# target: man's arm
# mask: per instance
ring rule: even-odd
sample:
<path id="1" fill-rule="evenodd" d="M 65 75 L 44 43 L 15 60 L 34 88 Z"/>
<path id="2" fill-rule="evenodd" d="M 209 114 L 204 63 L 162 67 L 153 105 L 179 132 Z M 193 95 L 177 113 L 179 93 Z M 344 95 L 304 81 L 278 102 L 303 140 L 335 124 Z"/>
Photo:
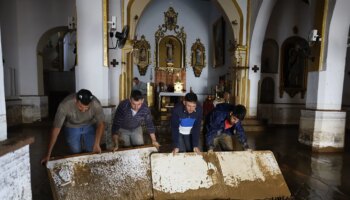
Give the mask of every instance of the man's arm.
<path id="1" fill-rule="evenodd" d="M 60 132 L 61 128 L 53 128 L 51 132 L 50 140 L 48 145 L 48 149 L 46 155 L 42 158 L 41 163 L 43 165 L 45 164 L 46 166 L 47 161 L 49 161 L 52 151 L 53 148 L 57 140 L 57 138 Z"/>
<path id="2" fill-rule="evenodd" d="M 119 130 L 122 118 L 124 114 L 123 111 L 122 106 L 123 105 L 119 104 L 115 112 L 115 113 L 112 126 L 112 135 L 118 134 L 117 131 Z"/>
<path id="3" fill-rule="evenodd" d="M 147 130 L 150 135 L 151 141 L 152 141 L 152 145 L 156 147 L 158 150 L 160 146 L 156 139 L 154 123 L 153 122 L 153 118 L 151 114 L 151 112 L 147 106 L 147 111 L 145 115 L 146 115 L 145 118 L 145 122 L 147 129 Z"/>
<path id="4" fill-rule="evenodd" d="M 173 148 L 179 148 L 179 116 L 176 110 L 178 109 L 176 108 L 175 108 L 172 113 L 171 118 L 170 125 L 171 123 L 172 140 L 173 144 Z"/>
<path id="5" fill-rule="evenodd" d="M 196 120 L 193 127 L 192 128 L 191 133 L 192 131 L 192 144 L 194 148 L 197 147 L 198 149 L 199 143 L 199 137 L 201 129 L 202 121 L 202 114 L 203 116 L 202 110 L 199 105 L 198 107 L 197 105 L 196 116 L 197 114 L 196 119 Z"/>
<path id="6" fill-rule="evenodd" d="M 102 121 L 100 122 L 99 122 L 96 129 L 95 140 L 93 148 L 93 152 L 96 153 L 101 153 L 100 142 L 102 136 L 104 131 L 105 126 L 103 121 Z"/>
<path id="7" fill-rule="evenodd" d="M 245 132 L 241 123 L 241 121 L 239 121 L 239 122 L 235 124 L 236 135 L 235 133 L 236 139 L 237 137 L 240 143 L 243 147 L 245 150 L 250 148 L 249 147 L 249 146 L 247 142 L 247 138 Z"/>
<path id="8" fill-rule="evenodd" d="M 114 145 L 113 150 L 114 151 L 116 151 L 119 147 L 119 140 L 118 131 L 120 128 L 121 118 L 122 118 L 124 114 L 123 115 L 123 110 L 122 105 L 123 107 L 123 102 L 121 102 L 118 106 L 115 112 L 115 113 L 112 126 L 112 141 Z"/>

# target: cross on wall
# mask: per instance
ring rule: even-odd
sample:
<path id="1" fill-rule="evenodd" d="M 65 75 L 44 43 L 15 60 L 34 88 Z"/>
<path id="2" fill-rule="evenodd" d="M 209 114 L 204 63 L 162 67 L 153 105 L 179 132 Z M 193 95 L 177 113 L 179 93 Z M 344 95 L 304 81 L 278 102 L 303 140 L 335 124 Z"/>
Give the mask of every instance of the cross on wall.
<path id="1" fill-rule="evenodd" d="M 112 62 L 109 63 L 114 67 L 117 67 L 115 66 L 119 64 L 120 63 L 115 60 L 117 59 L 113 59 Z"/>
<path id="2" fill-rule="evenodd" d="M 259 69 L 260 68 L 256 66 L 258 65 L 254 65 L 255 66 L 251 69 L 256 73 Z"/>

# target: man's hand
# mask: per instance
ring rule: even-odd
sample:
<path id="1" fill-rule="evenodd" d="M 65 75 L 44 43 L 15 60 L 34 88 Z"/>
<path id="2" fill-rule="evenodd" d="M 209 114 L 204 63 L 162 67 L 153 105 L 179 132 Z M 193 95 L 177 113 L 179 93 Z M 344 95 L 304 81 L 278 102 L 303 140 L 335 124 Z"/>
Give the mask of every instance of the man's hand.
<path id="1" fill-rule="evenodd" d="M 179 152 L 179 148 L 174 148 L 172 152 L 173 154 L 174 155 Z"/>
<path id="2" fill-rule="evenodd" d="M 193 150 L 196 154 L 201 155 L 202 154 L 199 148 L 198 147 L 194 147 Z"/>
<path id="3" fill-rule="evenodd" d="M 118 150 L 119 146 L 119 139 L 118 135 L 113 135 L 112 138 L 112 142 L 113 140 L 114 147 L 112 148 L 113 152 L 117 150 Z"/>
<path id="4" fill-rule="evenodd" d="M 210 149 L 206 152 L 210 154 L 214 153 L 214 150 L 212 149 Z"/>
<path id="5" fill-rule="evenodd" d="M 45 167 L 47 163 L 50 159 L 50 155 L 46 155 L 46 156 L 42 158 L 41 163 L 41 165 L 45 165 Z"/>
<path id="6" fill-rule="evenodd" d="M 152 145 L 157 148 L 158 152 L 159 150 L 160 144 L 156 141 L 152 141 Z"/>
<path id="7" fill-rule="evenodd" d="M 93 153 L 101 153 L 101 149 L 99 144 L 94 144 L 93 149 Z"/>
<path id="8" fill-rule="evenodd" d="M 113 149 L 112 147 L 113 152 L 117 150 L 118 150 L 119 146 L 118 143 L 115 143 Z"/>

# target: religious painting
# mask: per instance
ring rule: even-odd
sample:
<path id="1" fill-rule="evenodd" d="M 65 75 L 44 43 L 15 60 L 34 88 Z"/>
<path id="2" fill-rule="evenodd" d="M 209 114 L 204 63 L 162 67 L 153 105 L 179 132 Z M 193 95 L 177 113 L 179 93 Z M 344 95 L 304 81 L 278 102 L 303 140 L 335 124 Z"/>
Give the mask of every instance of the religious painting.
<path id="1" fill-rule="evenodd" d="M 297 93 L 301 92 L 301 97 L 303 98 L 306 91 L 306 84 L 308 64 L 308 58 L 310 50 L 309 49 L 308 42 L 304 39 L 300 37 L 295 36 L 289 38 L 283 43 L 282 48 L 282 52 L 280 80 L 280 97 L 283 97 L 283 92 L 286 91 L 293 98 Z"/>
<path id="2" fill-rule="evenodd" d="M 147 42 L 144 35 L 142 35 L 140 40 L 135 41 L 133 47 L 133 56 L 134 64 L 136 64 L 138 68 L 138 70 L 141 76 L 143 76 L 146 74 L 148 67 L 150 63 L 150 45 L 148 41 Z"/>
<path id="3" fill-rule="evenodd" d="M 214 67 L 216 67 L 223 66 L 225 63 L 225 21 L 223 17 L 221 17 L 214 23 L 213 28 L 213 32 L 214 50 Z"/>
<path id="4" fill-rule="evenodd" d="M 202 70 L 205 66 L 205 48 L 203 44 L 201 43 L 200 39 L 197 39 L 195 43 L 192 45 L 191 50 L 191 64 L 193 68 L 195 76 L 196 77 L 200 77 Z"/>

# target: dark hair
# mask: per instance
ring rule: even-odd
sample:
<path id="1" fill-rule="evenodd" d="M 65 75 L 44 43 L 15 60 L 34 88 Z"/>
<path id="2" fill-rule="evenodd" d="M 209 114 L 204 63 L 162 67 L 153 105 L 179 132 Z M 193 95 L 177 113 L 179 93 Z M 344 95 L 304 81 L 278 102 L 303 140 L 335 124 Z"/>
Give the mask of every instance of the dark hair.
<path id="1" fill-rule="evenodd" d="M 242 121 L 245 117 L 246 113 L 246 109 L 245 106 L 238 104 L 240 105 L 236 105 L 233 109 L 233 116 L 237 117 L 238 119 Z"/>
<path id="2" fill-rule="evenodd" d="M 136 101 L 138 101 L 144 99 L 143 95 L 142 95 L 141 91 L 137 90 L 132 90 L 131 94 L 130 95 L 130 99 L 132 99 Z"/>
<path id="3" fill-rule="evenodd" d="M 133 80 L 140 80 L 136 77 L 134 77 Z"/>
<path id="4" fill-rule="evenodd" d="M 187 93 L 185 96 L 185 101 L 192 102 L 197 102 L 197 95 L 195 93 L 189 92 L 191 93 Z"/>
<path id="5" fill-rule="evenodd" d="M 88 104 L 92 101 L 93 97 L 92 93 L 88 90 L 86 89 L 83 89 L 79 90 L 76 94 L 76 99 L 81 102 L 81 103 L 85 105 L 90 105 Z"/>

